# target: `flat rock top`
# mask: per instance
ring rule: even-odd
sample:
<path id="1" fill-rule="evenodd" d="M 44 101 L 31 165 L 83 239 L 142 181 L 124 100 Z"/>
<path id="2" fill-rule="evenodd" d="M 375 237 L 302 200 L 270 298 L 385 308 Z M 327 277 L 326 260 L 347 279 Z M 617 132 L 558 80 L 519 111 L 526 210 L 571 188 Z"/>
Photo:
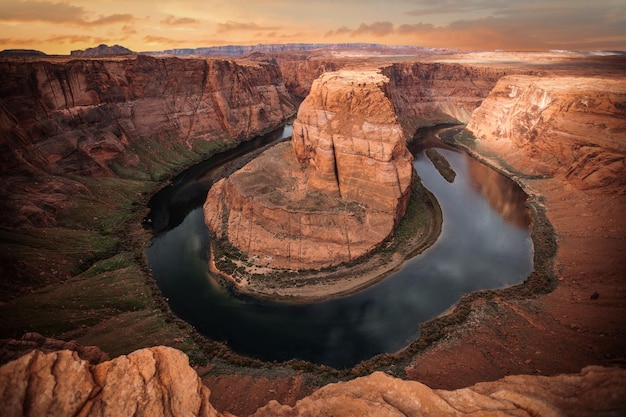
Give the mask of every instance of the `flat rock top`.
<path id="1" fill-rule="evenodd" d="M 229 177 L 229 182 L 236 187 L 240 195 L 253 200 L 258 204 L 268 207 L 278 207 L 287 211 L 310 212 L 327 212 L 345 208 L 345 203 L 340 197 L 335 198 L 320 192 L 313 192 L 307 191 L 306 182 L 307 172 L 301 168 L 293 156 L 290 142 L 284 142 L 274 146 L 266 151 L 260 156 Z"/>

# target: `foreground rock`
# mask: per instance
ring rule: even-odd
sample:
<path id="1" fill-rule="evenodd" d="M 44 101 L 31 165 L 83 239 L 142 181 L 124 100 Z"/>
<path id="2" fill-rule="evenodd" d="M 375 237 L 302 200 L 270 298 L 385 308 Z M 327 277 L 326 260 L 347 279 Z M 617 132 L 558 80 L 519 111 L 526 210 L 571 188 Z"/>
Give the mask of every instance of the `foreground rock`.
<path id="1" fill-rule="evenodd" d="M 57 417 L 72 415 L 89 416 L 220 416 L 209 400 L 210 393 L 189 365 L 187 357 L 177 350 L 160 346 L 142 350 L 96 365 L 90 365 L 74 352 L 66 350 L 44 354 L 37 350 L 0 367 L 0 400 L 4 416 Z M 292 408 L 272 401 L 254 413 L 255 417 L 276 416 L 421 416 L 485 416 L 500 415 L 523 416 L 553 416 L 574 415 L 578 416 L 619 415 L 626 411 L 626 370 L 617 368 L 587 367 L 579 374 L 550 377 L 528 376 L 514 376 L 453 391 L 434 390 L 418 382 L 400 380 L 379 372 L 347 382 L 328 385 L 299 401 Z"/>
<path id="2" fill-rule="evenodd" d="M 34 351 L 0 368 L 0 399 L 4 417 L 30 416 L 120 416 L 129 415 L 158 417 L 163 416 L 218 416 L 217 412 L 209 403 L 209 390 L 203 385 L 195 372 L 188 364 L 188 359 L 182 352 L 162 346 L 139 350 L 111 361 L 91 366 L 74 352 L 66 350 L 46 354 Z"/>
<path id="3" fill-rule="evenodd" d="M 323 416 L 413 416 L 417 417 L 440 416 L 539 416 L 552 417 L 570 415 L 578 417 L 617 414 L 626 410 L 626 370 L 615 368 L 587 367 L 580 374 L 549 377 L 525 376 L 511 376 L 497 381 L 478 384 L 468 388 L 452 391 L 434 390 L 419 382 L 403 381 L 380 372 L 348 382 L 329 385 L 301 400 L 293 407 L 282 406 L 274 401 L 255 412 L 254 417 L 276 416 L 294 417 Z"/>
<path id="4" fill-rule="evenodd" d="M 413 179 L 413 159 L 406 147 L 404 136 L 389 95 L 387 78 L 376 71 L 341 71 L 322 75 L 313 85 L 311 93 L 300 107 L 291 143 L 280 144 L 267 151 L 236 173 L 214 185 L 209 192 L 204 208 L 206 225 L 220 238 L 225 239 L 246 254 L 248 261 L 259 267 L 284 268 L 293 270 L 321 268 L 355 260 L 374 250 L 390 235 L 406 209 Z"/>

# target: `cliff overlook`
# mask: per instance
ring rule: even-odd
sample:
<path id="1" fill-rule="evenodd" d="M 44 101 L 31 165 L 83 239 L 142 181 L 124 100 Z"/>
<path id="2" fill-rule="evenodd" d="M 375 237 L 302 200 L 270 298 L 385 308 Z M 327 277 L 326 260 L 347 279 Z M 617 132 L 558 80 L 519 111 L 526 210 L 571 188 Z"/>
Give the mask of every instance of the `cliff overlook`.
<path id="1" fill-rule="evenodd" d="M 406 147 L 406 142 L 392 102 L 388 98 L 388 78 L 375 71 L 342 71 L 324 74 L 314 82 L 311 93 L 300 106 L 291 143 L 280 144 L 267 151 L 236 173 L 214 185 L 209 192 L 204 208 L 206 223 L 213 232 L 247 254 L 249 259 L 258 267 L 297 269 L 316 269 L 354 260 L 372 251 L 388 237 L 406 209 L 413 179 L 413 159 Z"/>
<path id="2" fill-rule="evenodd" d="M 92 366 L 67 349 L 46 354 L 34 351 L 0 367 L 0 397 L 3 402 L 3 416 L 58 417 L 70 415 L 91 416 L 110 416 L 131 415 L 157 417 L 199 416 L 204 417 L 234 416 L 230 413 L 220 413 L 210 402 L 210 391 L 188 364 L 188 358 L 179 351 L 161 346 L 136 351 Z M 416 381 L 403 381 L 380 372 L 350 381 L 328 385 L 290 406 L 271 401 L 251 415 L 257 417 L 299 416 L 303 417 L 326 416 L 442 416 L 552 416 L 574 415 L 578 416 L 617 415 L 626 410 L 623 387 L 626 382 L 626 371 L 618 368 L 586 367 L 580 373 L 547 377 L 520 375 L 452 391 L 433 389 Z"/>

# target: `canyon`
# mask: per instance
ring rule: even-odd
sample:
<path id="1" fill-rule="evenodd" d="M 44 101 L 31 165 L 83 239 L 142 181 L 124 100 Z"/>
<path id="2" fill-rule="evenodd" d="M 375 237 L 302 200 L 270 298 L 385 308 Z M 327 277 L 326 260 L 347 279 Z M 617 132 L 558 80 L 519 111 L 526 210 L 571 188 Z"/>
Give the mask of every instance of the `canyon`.
<path id="1" fill-rule="evenodd" d="M 322 409 L 340 414 L 343 405 L 372 410 L 396 410 L 417 414 L 417 397 L 445 407 L 454 399 L 512 409 L 525 403 L 530 414 L 544 410 L 515 390 L 524 385 L 553 415 L 584 414 L 589 407 L 606 404 L 606 413 L 624 410 L 624 373 L 626 290 L 623 283 L 625 222 L 624 163 L 624 106 L 626 95 L 624 58 L 549 54 L 482 53 L 461 55 L 395 57 L 267 53 L 236 61 L 140 57 L 119 57 L 100 59 L 35 58 L 0 61 L 4 82 L 0 94 L 2 153 L 2 312 L 1 338 L 16 338 L 31 330 L 88 345 L 97 345 L 127 368 L 135 361 L 145 364 L 136 381 L 153 381 L 152 375 L 171 375 L 168 366 L 182 366 L 193 412 L 249 415 L 262 406 L 257 415 L 306 415 Z M 298 102 L 290 95 L 306 97 L 317 77 L 328 70 L 377 70 L 390 80 L 388 90 L 405 139 L 412 138 L 420 127 L 444 123 L 467 123 L 467 130 L 445 139 L 518 181 L 530 196 L 535 236 L 536 276 L 550 285 L 539 294 L 524 286 L 465 297 L 450 313 L 422 326 L 422 338 L 403 352 L 374 360 L 344 375 L 344 379 L 370 375 L 327 387 L 294 405 L 329 380 L 321 378 L 307 387 L 301 382 L 323 372 L 283 364 L 259 376 L 254 364 L 227 353 L 223 346 L 204 341 L 166 312 L 168 307 L 148 285 L 149 275 L 141 266 L 141 254 L 125 247 L 145 245 L 149 234 L 140 227 L 142 202 L 160 183 L 182 167 L 282 123 L 294 115 Z M 69 353 L 32 353 L 2 367 L 1 375 L 23 375 L 12 381 L 27 381 L 34 369 L 27 364 L 41 360 L 49 369 L 72 368 L 85 377 L 85 398 L 102 402 L 97 392 L 111 365 L 100 365 L 92 378 L 86 364 Z M 177 347 L 205 368 L 188 371 L 186 356 L 163 347 L 131 355 L 135 349 L 164 344 Z M 148 407 L 161 407 L 169 391 L 154 386 L 145 392 L 158 393 Z M 561 383 L 564 391 L 577 394 L 564 401 L 553 397 L 549 388 Z M 29 398 L 51 390 L 49 383 L 30 388 Z M 605 386 L 606 400 L 590 399 L 595 386 Z M 384 370 L 406 381 L 373 372 Z M 232 389 L 246 381 L 245 393 Z M 123 325 L 134 337 L 119 335 Z M 208 407 L 208 389 L 215 409 Z M 14 396 L 2 394 L 3 403 Z M 506 403 L 493 404 L 496 396 Z"/>

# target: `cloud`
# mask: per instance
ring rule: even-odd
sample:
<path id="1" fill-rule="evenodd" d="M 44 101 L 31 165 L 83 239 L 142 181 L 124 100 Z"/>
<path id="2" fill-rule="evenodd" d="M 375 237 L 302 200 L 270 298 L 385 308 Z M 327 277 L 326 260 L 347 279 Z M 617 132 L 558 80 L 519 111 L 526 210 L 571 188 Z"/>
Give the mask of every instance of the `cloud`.
<path id="1" fill-rule="evenodd" d="M 146 43 L 153 44 L 178 44 L 182 43 L 180 40 L 161 36 L 158 36 L 148 35 L 143 37 L 143 39 Z"/>
<path id="2" fill-rule="evenodd" d="M 598 0 L 598 7 L 588 7 L 587 3 L 580 0 L 572 0 L 566 7 L 554 1 L 526 1 L 514 0 L 501 7 L 490 1 L 485 0 L 471 1 L 449 0 L 444 3 L 446 7 L 459 7 L 463 10 L 491 10 L 488 15 L 467 14 L 464 19 L 457 19 L 442 23 L 425 22 L 420 19 L 413 23 L 395 24 L 390 21 L 364 22 L 354 29 L 343 26 L 326 32 L 325 36 L 331 38 L 362 37 L 364 41 L 369 38 L 387 37 L 391 42 L 444 48 L 486 50 L 495 49 L 518 50 L 573 49 L 582 50 L 605 49 L 626 49 L 626 9 L 619 9 L 607 0 Z M 446 8 L 430 6 L 425 0 L 421 0 L 420 4 L 424 6 L 420 14 Z"/>
<path id="3" fill-rule="evenodd" d="M 11 47 L 20 46 L 27 46 L 31 47 L 35 44 L 39 42 L 38 40 L 32 38 L 28 39 L 3 38 L 0 38 L 0 45 L 10 45 Z"/>
<path id="4" fill-rule="evenodd" d="M 108 40 L 104 38 L 90 36 L 86 35 L 60 35 L 51 37 L 45 40 L 45 42 L 56 43 L 67 43 L 74 44 L 78 43 L 85 44 L 99 44 L 103 43 Z"/>
<path id="5" fill-rule="evenodd" d="M 331 30 L 325 33 L 324 37 L 337 36 L 351 33 L 353 29 L 351 29 L 346 26 L 343 26 L 335 30 Z"/>
<path id="6" fill-rule="evenodd" d="M 464 13 L 477 11 L 488 12 L 492 12 L 507 6 L 508 4 L 515 3 L 515 0 L 506 2 L 487 0 L 450 0 L 435 2 L 431 0 L 418 0 L 411 3 L 417 5 L 417 8 L 404 13 L 409 16 L 418 17 L 439 14 L 453 14 L 458 15 Z"/>
<path id="7" fill-rule="evenodd" d="M 11 22 L 45 22 L 57 24 L 69 24 L 81 26 L 97 26 L 131 21 L 135 18 L 130 14 L 114 14 L 106 16 L 101 16 L 94 20 L 87 20 L 87 12 L 83 7 L 71 5 L 67 3 L 44 1 L 26 0 L 24 1 L 14 1 L 2 5 L 3 9 L 0 15 L 0 21 Z"/>
<path id="8" fill-rule="evenodd" d="M 393 23 L 385 21 L 386 22 L 375 22 L 371 24 L 361 23 L 359 27 L 356 30 L 352 31 L 351 36 L 359 36 L 367 34 L 373 35 L 377 37 L 382 37 L 390 34 L 394 32 L 394 27 Z"/>
<path id="9" fill-rule="evenodd" d="M 217 23 L 217 33 L 222 33 L 238 31 L 266 31 L 264 30 L 273 31 L 281 29 L 277 26 L 262 26 L 255 23 L 239 22 L 229 21 L 225 23 Z"/>
<path id="10" fill-rule="evenodd" d="M 115 23 L 130 22 L 134 21 L 133 15 L 129 14 L 112 14 L 114 15 L 104 16 L 99 18 L 93 21 L 86 21 L 82 24 L 86 25 L 93 26 L 112 24 Z"/>
<path id="11" fill-rule="evenodd" d="M 166 25 L 183 25 L 194 24 L 198 22 L 198 20 L 192 18 L 186 17 L 177 17 L 170 15 L 163 19 L 159 22 Z"/>

